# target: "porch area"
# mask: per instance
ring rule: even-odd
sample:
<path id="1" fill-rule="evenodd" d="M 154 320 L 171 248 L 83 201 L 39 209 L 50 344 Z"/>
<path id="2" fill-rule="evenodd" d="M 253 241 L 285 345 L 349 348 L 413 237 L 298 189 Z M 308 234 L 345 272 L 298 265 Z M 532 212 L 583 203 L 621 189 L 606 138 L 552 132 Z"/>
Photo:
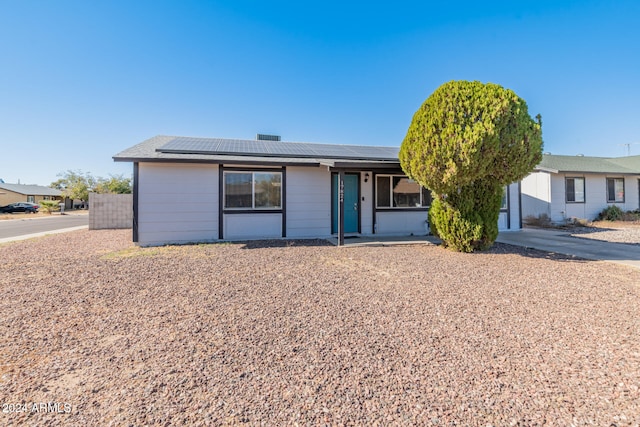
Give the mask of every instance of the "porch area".
<path id="1" fill-rule="evenodd" d="M 424 236 L 383 236 L 371 235 L 367 236 L 353 235 L 353 236 L 344 236 L 344 242 L 341 246 L 348 247 L 371 246 L 389 246 L 406 245 L 419 244 L 436 245 L 440 244 L 440 240 L 436 237 L 432 235 Z M 337 235 L 326 239 L 332 244 L 339 247 Z"/>

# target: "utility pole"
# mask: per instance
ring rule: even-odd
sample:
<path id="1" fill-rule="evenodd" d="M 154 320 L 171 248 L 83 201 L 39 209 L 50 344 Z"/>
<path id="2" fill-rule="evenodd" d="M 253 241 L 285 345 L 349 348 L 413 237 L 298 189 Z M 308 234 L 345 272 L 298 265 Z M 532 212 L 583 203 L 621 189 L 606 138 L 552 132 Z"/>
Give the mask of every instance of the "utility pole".
<path id="1" fill-rule="evenodd" d="M 626 146 L 627 148 L 627 156 L 631 155 L 630 154 L 630 143 L 625 143 L 627 144 L 617 144 L 620 146 Z"/>
<path id="2" fill-rule="evenodd" d="M 626 156 L 630 156 L 631 155 L 630 152 L 631 145 L 640 145 L 640 143 L 623 143 L 621 144 L 617 144 L 620 146 L 625 146 L 627 148 L 627 152 Z"/>

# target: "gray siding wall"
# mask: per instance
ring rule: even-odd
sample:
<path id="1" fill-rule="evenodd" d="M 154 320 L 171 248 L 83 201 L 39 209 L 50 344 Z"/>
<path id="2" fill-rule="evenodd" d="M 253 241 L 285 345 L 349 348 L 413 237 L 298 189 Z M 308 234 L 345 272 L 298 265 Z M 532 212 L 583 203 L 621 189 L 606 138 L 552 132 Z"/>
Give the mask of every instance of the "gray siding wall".
<path id="1" fill-rule="evenodd" d="M 282 238 L 282 213 L 248 213 L 246 214 L 224 214 L 224 233 L 223 235 L 225 240 L 242 240 Z"/>
<path id="2" fill-rule="evenodd" d="M 426 235 L 428 231 L 425 225 L 428 215 L 428 211 L 392 211 L 394 210 L 382 211 L 378 210 L 376 214 L 376 234 L 383 236 L 388 235 Z"/>
<path id="3" fill-rule="evenodd" d="M 509 230 L 516 230 L 520 229 L 520 224 L 521 220 L 520 215 L 520 190 L 517 182 L 509 185 L 508 189 L 509 193 L 509 213 L 510 217 Z"/>
<path id="4" fill-rule="evenodd" d="M 551 186 L 550 182 L 551 177 L 550 173 L 538 171 L 530 174 L 521 181 L 522 201 L 522 211 L 523 219 L 529 216 L 538 217 L 543 214 L 551 217 Z"/>
<path id="5" fill-rule="evenodd" d="M 139 163 L 138 232 L 140 246 L 159 245 L 171 243 L 208 242 L 218 240 L 218 166 L 205 164 L 153 163 Z"/>
<path id="6" fill-rule="evenodd" d="M 363 171 L 360 176 L 361 200 L 360 199 L 361 219 L 361 233 L 364 235 L 369 235 L 373 234 L 373 205 L 374 201 L 373 192 L 373 173 L 370 171 Z M 369 177 L 366 183 L 364 182 L 365 176 L 368 172 Z"/>
<path id="7" fill-rule="evenodd" d="M 331 233 L 331 174 L 326 167 L 313 168 L 309 167 L 287 167 L 287 209 L 286 214 L 287 225 L 286 236 L 293 238 L 318 237 L 329 237 Z"/>
<path id="8" fill-rule="evenodd" d="M 161 245 L 172 243 L 211 242 L 219 240 L 218 219 L 219 199 L 218 166 L 205 164 L 153 163 L 140 163 L 138 185 L 138 239 L 141 246 Z M 286 238 L 322 238 L 331 236 L 331 172 L 325 167 L 286 167 Z M 282 213 L 240 214 L 223 215 L 223 235 L 226 240 L 240 239 L 280 238 L 282 234 Z M 390 211 L 377 211 L 375 233 L 381 235 L 423 235 L 427 233 L 425 226 L 427 211 Z M 373 173 L 369 175 L 368 182 L 364 182 L 365 172 L 361 172 L 361 234 L 370 235 L 374 230 L 372 206 L 373 194 Z M 511 201 L 511 229 L 519 226 L 517 184 L 510 187 Z"/>

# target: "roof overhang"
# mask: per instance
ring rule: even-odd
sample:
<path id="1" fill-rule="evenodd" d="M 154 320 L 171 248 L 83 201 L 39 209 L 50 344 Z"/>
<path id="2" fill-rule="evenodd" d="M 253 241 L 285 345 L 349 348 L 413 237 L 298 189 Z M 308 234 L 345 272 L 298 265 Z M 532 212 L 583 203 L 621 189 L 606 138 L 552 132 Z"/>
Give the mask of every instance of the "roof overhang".
<path id="1" fill-rule="evenodd" d="M 537 166 L 536 166 L 534 170 L 537 171 L 552 173 L 557 173 L 561 172 L 559 170 L 546 167 L 544 167 L 539 165 Z"/>
<path id="2" fill-rule="evenodd" d="M 238 156 L 231 157 L 211 156 L 210 158 L 170 157 L 113 157 L 114 162 L 153 163 L 181 163 L 220 164 L 237 164 L 260 165 L 287 166 L 300 166 L 317 167 L 323 164 L 319 161 L 314 161 L 298 162 L 293 159 L 270 159 L 251 157 L 244 157 L 238 158 Z"/>
<path id="3" fill-rule="evenodd" d="M 244 156 L 210 156 L 210 158 L 170 157 L 149 157 L 145 158 L 133 157 L 113 157 L 114 162 L 155 163 L 188 163 L 228 165 L 256 165 L 279 166 L 317 167 L 324 166 L 339 169 L 354 169 L 367 170 L 382 169 L 386 170 L 393 169 L 400 169 L 400 165 L 399 161 L 347 161 L 331 159 L 298 159 L 287 158 L 289 159 L 278 158 Z"/>

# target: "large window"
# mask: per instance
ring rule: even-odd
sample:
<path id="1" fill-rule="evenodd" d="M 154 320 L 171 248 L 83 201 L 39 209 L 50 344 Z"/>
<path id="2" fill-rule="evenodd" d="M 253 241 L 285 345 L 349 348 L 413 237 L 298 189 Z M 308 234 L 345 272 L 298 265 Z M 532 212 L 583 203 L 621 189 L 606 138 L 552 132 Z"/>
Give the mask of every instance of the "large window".
<path id="1" fill-rule="evenodd" d="M 418 183 L 404 176 L 398 175 L 376 175 L 376 208 L 418 208 L 429 207 L 431 203 L 431 195 L 429 190 L 421 187 Z"/>
<path id="2" fill-rule="evenodd" d="M 573 177 L 571 178 L 566 178 L 565 182 L 566 188 L 566 202 L 585 203 L 585 183 L 584 178 L 580 177 Z"/>
<path id="3" fill-rule="evenodd" d="M 615 202 L 624 203 L 625 199 L 624 194 L 624 178 L 607 178 L 607 202 Z"/>
<path id="4" fill-rule="evenodd" d="M 224 209 L 282 209 L 282 172 L 236 172 L 226 171 L 224 174 Z"/>

